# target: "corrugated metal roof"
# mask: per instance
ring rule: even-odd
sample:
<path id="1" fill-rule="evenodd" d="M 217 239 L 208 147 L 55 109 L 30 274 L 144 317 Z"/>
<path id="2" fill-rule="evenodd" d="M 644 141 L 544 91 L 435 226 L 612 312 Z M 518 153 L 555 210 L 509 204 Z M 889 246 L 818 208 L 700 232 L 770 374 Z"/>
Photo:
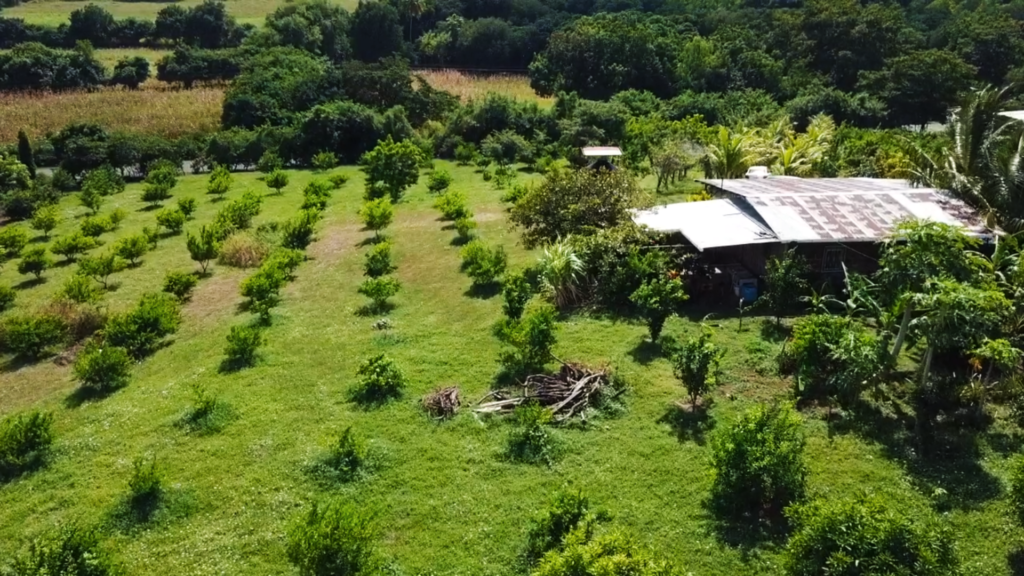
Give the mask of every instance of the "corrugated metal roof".
<path id="1" fill-rule="evenodd" d="M 619 147 L 611 146 L 594 146 L 590 147 L 586 147 L 582 148 L 582 153 L 584 157 L 605 156 L 621 156 L 622 152 Z"/>
<path id="2" fill-rule="evenodd" d="M 1018 110 L 1016 111 L 1010 111 L 1000 112 L 999 114 L 1003 116 L 1008 117 L 1015 120 L 1024 120 L 1024 110 Z"/>
<path id="3" fill-rule="evenodd" d="M 767 178 L 751 179 L 701 179 L 697 181 L 739 196 L 794 194 L 835 194 L 870 193 L 905 190 L 913 188 L 908 180 L 871 178 L 803 178 L 788 176 L 772 176 Z"/>
<path id="4" fill-rule="evenodd" d="M 711 248 L 761 243 L 779 242 L 774 234 L 730 199 L 713 200 L 672 204 L 636 212 L 634 218 L 635 222 L 661 232 L 680 232 L 700 251 Z"/>

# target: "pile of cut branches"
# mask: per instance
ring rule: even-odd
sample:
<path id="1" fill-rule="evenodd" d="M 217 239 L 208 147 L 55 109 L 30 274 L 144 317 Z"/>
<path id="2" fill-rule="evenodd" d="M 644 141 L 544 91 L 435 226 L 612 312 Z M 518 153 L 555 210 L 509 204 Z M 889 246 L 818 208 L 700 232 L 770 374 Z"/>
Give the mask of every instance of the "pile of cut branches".
<path id="1" fill-rule="evenodd" d="M 429 414 L 438 419 L 446 419 L 455 415 L 461 404 L 459 396 L 459 389 L 456 385 L 451 387 L 438 388 L 423 398 L 423 405 Z"/>
<path id="2" fill-rule="evenodd" d="M 605 368 L 595 370 L 579 364 L 567 363 L 562 365 L 558 374 L 552 375 L 541 374 L 528 376 L 519 390 L 493 392 L 482 399 L 473 411 L 477 413 L 510 413 L 518 406 L 531 401 L 551 410 L 553 422 L 561 422 L 576 416 L 584 417 L 585 411 L 611 392 L 616 396 L 622 391 L 615 392 L 611 390 L 611 372 Z"/>

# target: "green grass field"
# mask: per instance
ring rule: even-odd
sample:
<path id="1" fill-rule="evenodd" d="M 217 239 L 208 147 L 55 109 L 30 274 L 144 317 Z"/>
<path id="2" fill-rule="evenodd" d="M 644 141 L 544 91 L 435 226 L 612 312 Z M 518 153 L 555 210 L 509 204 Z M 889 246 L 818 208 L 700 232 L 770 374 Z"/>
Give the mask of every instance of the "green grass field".
<path id="1" fill-rule="evenodd" d="M 23 18 L 28 22 L 55 26 L 67 22 L 70 14 L 75 10 L 82 8 L 85 4 L 79 1 L 47 0 L 35 0 L 13 7 L 4 9 L 3 14 L 8 17 Z M 227 4 L 229 12 L 241 23 L 262 24 L 266 15 L 272 12 L 286 0 L 229 0 Z M 96 0 L 92 3 L 101 6 L 116 18 L 132 17 L 153 20 L 161 9 L 169 5 L 169 2 L 121 2 L 113 0 Z M 182 0 L 178 5 L 187 6 L 199 4 L 202 0 Z M 350 9 L 354 9 L 357 3 L 350 0 L 342 0 L 341 4 Z"/>
<path id="2" fill-rule="evenodd" d="M 355 290 L 362 279 L 363 241 L 371 235 L 357 223 L 363 183 L 356 168 L 343 168 L 353 179 L 334 196 L 309 255 L 275 311 L 262 364 L 233 374 L 218 373 L 227 331 L 250 317 L 239 310 L 239 284 L 250 272 L 216 265 L 185 307 L 183 325 L 170 344 L 136 367 L 130 386 L 104 399 L 72 408 L 66 400 L 75 388 L 69 369 L 48 361 L 29 366 L 0 365 L 0 416 L 39 407 L 56 413 L 57 455 L 49 467 L 0 488 L 0 558 L 22 547 L 29 538 L 69 519 L 105 524 L 125 492 L 133 458 L 154 455 L 165 473 L 174 505 L 157 523 L 129 531 L 106 528 L 103 539 L 132 575 L 294 574 L 284 554 L 284 530 L 290 519 L 310 502 L 330 495 L 350 500 L 374 512 L 384 532 L 383 549 L 408 575 L 513 575 L 529 521 L 561 486 L 579 487 L 615 517 L 611 525 L 627 530 L 684 570 L 698 576 L 778 575 L 777 545 L 733 546 L 723 541 L 703 506 L 709 488 L 706 436 L 673 424 L 673 402 L 685 396 L 665 359 L 650 353 L 644 325 L 582 314 L 565 317 L 554 352 L 559 358 L 615 366 L 633 385 L 625 415 L 595 422 L 588 430 L 562 430 L 568 454 L 552 468 L 508 463 L 499 458 L 507 428 L 498 420 L 477 420 L 465 406 L 454 420 L 437 424 L 419 408 L 419 397 L 440 385 L 458 384 L 469 402 L 481 398 L 493 385 L 499 348 L 490 327 L 501 316 L 500 299 L 469 296 L 470 280 L 459 272 L 458 249 L 434 210 L 423 180 L 399 203 L 391 229 L 402 288 L 391 316 L 395 335 L 387 340 L 370 328 L 375 318 L 355 315 L 365 301 Z M 891 457 L 893 444 L 880 431 L 829 433 L 820 413 L 806 413 L 811 492 L 826 498 L 870 489 L 906 509 L 941 509 L 958 538 L 967 574 L 1010 575 L 1007 557 L 1024 535 L 1012 522 L 1001 487 L 1010 435 L 981 436 L 975 460 L 950 462 L 926 470 Z M 708 428 L 723 427 L 754 402 L 786 397 L 790 386 L 764 369 L 782 344 L 761 338 L 760 319 L 746 318 L 742 332 L 736 319 L 714 320 L 717 341 L 727 347 L 725 386 L 716 392 Z M 384 454 L 384 464 L 373 476 L 341 488 L 325 489 L 304 472 L 332 435 L 351 424 Z M 474 171 L 440 162 L 455 175 L 455 187 L 467 193 L 484 241 L 505 245 L 515 266 L 532 263 L 537 255 L 521 248 L 508 224 L 497 192 Z M 166 270 L 193 270 L 183 235 L 164 239 L 139 267 L 117 274 L 118 288 L 104 297 L 110 311 L 126 309 L 144 292 L 158 290 Z M 360 360 L 385 351 L 404 368 L 411 383 L 404 398 L 378 410 L 362 410 L 344 399 Z M 191 436 L 174 424 L 189 407 L 188 384 L 199 381 L 233 408 L 235 419 L 217 435 Z M 17 310 L 41 306 L 73 271 L 71 266 L 48 271 L 45 283 L 27 287 L 10 262 L 0 272 L 1 282 L 20 286 Z M 143 210 L 138 183 L 108 200 L 103 213 L 120 206 L 130 214 L 119 230 L 103 237 L 107 245 L 154 222 L 154 212 Z M 283 196 L 267 196 L 258 223 L 285 219 L 296 213 L 309 172 L 295 172 Z M 201 206 L 187 231 L 210 221 L 218 208 L 204 193 L 205 176 L 180 180 L 174 196 L 196 196 Z M 61 205 L 65 220 L 57 234 L 76 228 L 85 210 L 69 197 Z M 230 197 L 265 188 L 256 174 L 237 174 Z M 679 339 L 698 330 L 695 319 L 671 319 L 665 332 Z"/>

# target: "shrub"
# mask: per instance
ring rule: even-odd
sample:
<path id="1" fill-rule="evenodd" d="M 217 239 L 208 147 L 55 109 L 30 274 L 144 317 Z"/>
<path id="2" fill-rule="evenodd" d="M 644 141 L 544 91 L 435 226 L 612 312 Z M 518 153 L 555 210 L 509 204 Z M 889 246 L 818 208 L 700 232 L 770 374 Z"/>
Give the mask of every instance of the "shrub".
<path id="1" fill-rule="evenodd" d="M 102 196 L 106 196 L 120 193 L 124 191 L 125 187 L 125 181 L 117 171 L 108 164 L 99 168 L 87 172 L 82 181 L 82 190 L 96 193 Z"/>
<path id="2" fill-rule="evenodd" d="M 104 201 L 103 195 L 93 188 L 85 188 L 79 193 L 78 198 L 81 205 L 88 210 L 92 215 L 96 215 L 99 211 Z M 145 201 L 145 194 L 143 198 Z"/>
<path id="3" fill-rule="evenodd" d="M 318 213 L 310 210 L 301 210 L 298 216 L 285 222 L 281 234 L 281 244 L 284 248 L 304 250 L 312 241 L 315 233 L 315 225 L 320 217 Z"/>
<path id="4" fill-rule="evenodd" d="M 516 407 L 513 416 L 513 427 L 506 439 L 506 455 L 510 460 L 527 463 L 542 463 L 550 465 L 557 459 L 560 446 L 558 440 L 547 427 L 552 418 L 551 412 L 535 403 L 529 403 Z"/>
<path id="5" fill-rule="evenodd" d="M 272 251 L 262 266 L 268 269 L 277 270 L 283 273 L 286 278 L 291 279 L 293 272 L 300 264 L 306 260 L 306 255 L 300 250 L 283 248 L 279 248 Z"/>
<path id="6" fill-rule="evenodd" d="M 234 368 L 239 368 L 252 366 L 258 361 L 258 349 L 266 343 L 265 333 L 257 327 L 251 326 L 233 326 L 227 337 L 228 344 L 225 349 L 226 363 Z"/>
<path id="7" fill-rule="evenodd" d="M 425 159 L 422 151 L 410 140 L 401 140 L 396 143 L 390 135 L 377 143 L 376 147 L 362 155 L 360 159 L 361 169 L 366 175 L 367 187 L 385 191 L 396 204 L 400 200 L 405 190 L 416 183 L 419 177 L 420 165 Z"/>
<path id="8" fill-rule="evenodd" d="M 729 517 L 777 518 L 785 507 L 801 499 L 805 491 L 806 467 L 803 456 L 805 440 L 801 431 L 801 418 L 791 407 L 780 405 L 760 405 L 746 412 L 738 422 L 714 437 L 712 444 L 712 465 L 713 477 L 711 500 L 716 512 Z"/>
<path id="9" fill-rule="evenodd" d="M 192 291 L 198 282 L 198 277 L 192 273 L 174 271 L 170 271 L 165 276 L 162 291 L 174 296 L 180 301 L 184 301 L 188 300 Z"/>
<path id="10" fill-rule="evenodd" d="M 7 316 L 3 321 L 0 333 L 5 350 L 17 356 L 29 359 L 37 359 L 51 352 L 53 348 L 63 344 L 67 336 L 68 327 L 62 319 L 54 315 L 47 314 Z"/>
<path id="11" fill-rule="evenodd" d="M 484 182 L 490 182 L 494 179 L 494 175 L 492 171 L 486 168 L 481 171 L 481 177 Z M 489 165 L 489 160 L 488 163 Z"/>
<path id="12" fill-rule="evenodd" d="M 334 174 L 330 176 L 329 175 L 328 180 L 334 189 L 340 189 L 348 182 L 349 178 L 346 174 Z"/>
<path id="13" fill-rule="evenodd" d="M 440 211 L 444 220 L 456 220 L 473 217 L 467 206 L 465 194 L 458 191 L 450 190 L 436 198 L 434 204 L 434 208 Z"/>
<path id="14" fill-rule="evenodd" d="M 494 176 L 494 184 L 496 188 L 501 189 L 508 188 L 514 182 L 516 175 L 515 169 L 511 166 L 504 166 L 500 165 L 495 169 Z"/>
<path id="15" fill-rule="evenodd" d="M 521 270 L 506 275 L 504 279 L 502 290 L 503 303 L 502 310 L 506 317 L 511 320 L 520 320 L 527 304 L 534 294 L 534 288 Z"/>
<path id="16" fill-rule="evenodd" d="M 462 262 L 461 268 L 473 281 L 473 286 L 485 286 L 497 283 L 507 267 L 507 257 L 503 247 L 499 246 L 490 249 L 479 240 L 473 240 L 463 247 L 461 252 Z"/>
<path id="17" fill-rule="evenodd" d="M 74 261 L 77 257 L 94 248 L 98 245 L 95 239 L 79 231 L 77 231 L 68 235 L 59 237 L 54 240 L 50 247 L 51 252 L 64 257 L 66 261 Z"/>
<path id="18" fill-rule="evenodd" d="M 61 220 L 60 214 L 56 206 L 43 206 L 35 210 L 30 223 L 32 228 L 42 233 L 47 240 L 50 232 L 58 226 Z"/>
<path id="19" fill-rule="evenodd" d="M 364 473 L 368 464 L 369 452 L 366 442 L 348 426 L 338 437 L 336 441 L 332 443 L 326 456 L 323 461 L 323 465 L 333 478 L 341 482 L 346 482 L 354 480 Z"/>
<path id="20" fill-rule="evenodd" d="M 711 341 L 712 334 L 709 328 L 702 326 L 700 335 L 689 339 L 673 357 L 673 371 L 676 378 L 680 380 L 690 397 L 692 407 L 696 409 L 698 398 L 707 394 L 713 387 L 717 385 L 720 372 L 720 362 L 726 352 Z"/>
<path id="21" fill-rule="evenodd" d="M 166 208 L 157 213 L 156 218 L 157 224 L 161 227 L 167 230 L 168 233 L 173 235 L 180 234 L 183 228 L 187 218 L 185 214 L 178 208 Z"/>
<path id="22" fill-rule="evenodd" d="M 267 174 L 272 174 L 281 170 L 284 165 L 283 161 L 277 153 L 269 149 L 268 151 L 264 152 L 257 163 L 257 170 L 262 173 Z"/>
<path id="23" fill-rule="evenodd" d="M 369 277 L 374 278 L 389 274 L 395 270 L 396 268 L 392 262 L 391 253 L 391 243 L 388 241 L 382 241 L 372 246 L 365 254 L 364 270 L 364 274 Z"/>
<path id="24" fill-rule="evenodd" d="M 949 530 L 932 520 L 912 516 L 901 506 L 890 504 L 878 497 L 861 497 L 856 499 L 826 499 L 795 508 L 791 514 L 797 529 L 790 539 L 784 555 L 783 562 L 787 576 L 814 576 L 822 574 L 863 575 L 886 574 L 904 574 L 916 576 L 942 576 L 960 574 L 960 568 L 953 540 Z"/>
<path id="25" fill-rule="evenodd" d="M 190 232 L 187 236 L 187 248 L 190 254 L 191 259 L 199 263 L 204 274 L 205 274 L 210 261 L 218 257 L 220 246 L 216 230 L 212 227 L 203 226 L 200 230 L 199 235 L 193 236 Z"/>
<path id="26" fill-rule="evenodd" d="M 327 203 L 331 196 L 331 184 L 322 180 L 313 180 L 305 187 L 303 192 L 304 200 L 300 208 L 306 210 L 322 211 L 326 209 Z"/>
<path id="27" fill-rule="evenodd" d="M 688 298 L 682 283 L 678 278 L 662 277 L 646 281 L 630 295 L 630 300 L 636 305 L 640 314 L 647 324 L 652 343 L 657 341 L 667 319 L 678 312 L 679 308 Z"/>
<path id="28" fill-rule="evenodd" d="M 251 227 L 252 220 L 261 212 L 262 198 L 248 190 L 240 198 L 230 202 L 219 211 L 215 218 L 214 225 L 225 236 L 232 231 L 247 229 Z"/>
<path id="29" fill-rule="evenodd" d="M 97 393 L 105 394 L 126 386 L 130 382 L 131 369 L 133 362 L 127 351 L 123 348 L 112 346 L 104 346 L 92 342 L 86 348 L 76 359 L 73 369 L 75 376 L 79 381 L 81 388 Z"/>
<path id="30" fill-rule="evenodd" d="M 93 216 L 83 219 L 80 225 L 80 230 L 83 235 L 92 238 L 96 238 L 105 233 L 113 230 L 115 226 L 109 218 Z"/>
<path id="31" fill-rule="evenodd" d="M 514 205 L 529 193 L 529 188 L 522 184 L 517 184 L 509 187 L 507 191 L 503 193 L 500 199 L 503 202 Z"/>
<path id="32" fill-rule="evenodd" d="M 350 396 L 354 401 L 364 404 L 382 404 L 401 396 L 406 385 L 406 379 L 403 373 L 392 359 L 383 354 L 379 354 L 363 362 L 357 370 L 358 381 L 350 391 Z"/>
<path id="33" fill-rule="evenodd" d="M 218 165 L 213 168 L 209 177 L 207 188 L 207 193 L 217 196 L 222 196 L 230 191 L 233 181 L 233 177 L 229 169 L 223 165 Z"/>
<path id="34" fill-rule="evenodd" d="M 473 233 L 477 226 L 476 222 L 469 218 L 460 218 L 454 221 L 454 227 L 458 235 L 459 239 L 465 242 L 473 238 L 474 234 Z"/>
<path id="35" fill-rule="evenodd" d="M 149 240 L 143 233 L 123 238 L 116 243 L 113 249 L 114 253 L 119 257 L 129 262 L 132 267 L 136 266 L 139 260 L 149 249 Z"/>
<path id="36" fill-rule="evenodd" d="M 453 182 L 453 178 L 446 170 L 440 169 L 436 169 L 431 171 L 428 177 L 427 187 L 430 192 L 434 194 L 440 194 L 447 190 Z"/>
<path id="37" fill-rule="evenodd" d="M 530 576 L 589 576 L 596 575 L 671 576 L 678 573 L 663 561 L 657 560 L 633 538 L 616 531 L 595 535 L 584 526 L 570 532 L 566 537 L 561 550 L 551 552 L 543 557 Z"/>
<path id="38" fill-rule="evenodd" d="M 324 504 L 315 504 L 291 524 L 287 531 L 286 553 L 291 563 L 297 567 L 301 576 L 365 576 L 381 573 L 382 565 L 376 546 L 377 532 L 364 508 L 347 503 L 331 502 Z"/>
<path id="39" fill-rule="evenodd" d="M 123 347 L 134 359 L 139 359 L 155 351 L 162 338 L 175 332 L 181 321 L 179 305 L 176 299 L 168 294 L 156 294 L 150 293 L 144 295 L 135 309 L 123 314 L 112 316 L 108 321 L 104 331 L 104 343 L 109 346 Z"/>
<path id="40" fill-rule="evenodd" d="M 360 211 L 360 217 L 366 228 L 374 231 L 375 235 L 379 236 L 381 231 L 386 228 L 392 223 L 394 216 L 394 209 L 390 197 L 385 196 L 374 200 L 370 200 L 365 202 Z"/>
<path id="41" fill-rule="evenodd" d="M 42 466 L 49 456 L 54 437 L 52 428 L 53 418 L 51 414 L 35 411 L 6 417 L 0 424 L 0 481 L 11 479 Z"/>
<path id="42" fill-rule="evenodd" d="M 143 192 L 141 196 L 141 200 L 146 203 L 156 205 L 170 198 L 171 198 L 171 188 L 162 184 L 154 183 L 148 183 L 144 185 Z"/>
<path id="43" fill-rule="evenodd" d="M 157 467 L 156 459 L 139 457 L 133 460 L 132 471 L 128 484 L 128 499 L 129 507 L 144 520 L 155 510 L 163 496 L 164 492 L 162 475 Z"/>
<path id="44" fill-rule="evenodd" d="M 462 166 L 465 166 L 473 163 L 477 156 L 477 152 L 475 147 L 472 143 L 462 142 L 455 147 L 454 156 L 458 164 Z"/>
<path id="45" fill-rule="evenodd" d="M 7 258 L 15 258 L 25 247 L 29 241 L 29 234 L 20 226 L 12 226 L 8 225 L 0 229 L 0 249 Z"/>
<path id="46" fill-rule="evenodd" d="M 12 308 L 17 297 L 17 291 L 8 285 L 0 284 L 0 313 L 4 312 Z"/>
<path id="47" fill-rule="evenodd" d="M 311 164 L 316 172 L 325 172 L 337 166 L 338 162 L 337 156 L 333 152 L 327 151 L 321 151 L 313 156 Z"/>
<path id="48" fill-rule="evenodd" d="M 127 213 L 121 208 L 115 208 L 107 217 L 110 224 L 110 230 L 116 230 L 119 226 L 122 221 L 127 217 Z"/>
<path id="49" fill-rule="evenodd" d="M 71 576 L 104 576 L 116 574 L 117 570 L 106 551 L 100 547 L 100 537 L 94 530 L 82 528 L 75 524 L 65 524 L 55 532 L 37 539 L 31 543 L 26 555 L 15 559 L 13 566 L 13 574 L 20 576 L 48 576 L 52 575 Z"/>
<path id="50" fill-rule="evenodd" d="M 1024 456 L 1020 455 L 1016 455 L 1010 462 L 1010 485 L 1009 496 L 1012 509 L 1015 515 L 1015 519 L 1019 524 L 1024 525 Z"/>
<path id="51" fill-rule="evenodd" d="M 243 282 L 241 288 L 242 295 L 248 299 L 247 305 L 249 310 L 259 315 L 262 321 L 266 322 L 270 321 L 270 312 L 279 302 L 279 292 L 286 280 L 286 275 L 284 271 L 274 267 L 263 266 L 255 273 Z"/>
<path id="52" fill-rule="evenodd" d="M 859 397 L 866 384 L 885 362 L 880 356 L 887 354 L 870 335 L 846 318 L 824 314 L 814 314 L 802 318 L 794 324 L 791 343 L 782 361 L 791 362 L 795 373 L 794 384 L 796 395 L 800 400 L 825 399 L 837 401 L 840 405 L 849 406 Z"/>
<path id="53" fill-rule="evenodd" d="M 93 256 L 82 258 L 79 262 L 78 269 L 76 273 L 93 279 L 101 283 L 105 289 L 109 286 L 109 276 L 123 269 L 125 264 L 119 257 L 112 253 L 99 256 Z"/>
<path id="54" fill-rule="evenodd" d="M 58 294 L 59 297 L 73 302 L 82 304 L 96 302 L 102 297 L 102 292 L 90 278 L 84 275 L 74 274 L 64 284 Z"/>
<path id="55" fill-rule="evenodd" d="M 512 321 L 502 325 L 503 329 L 499 335 L 500 339 L 509 347 L 502 351 L 499 360 L 508 374 L 520 374 L 529 370 L 541 369 L 551 358 L 551 349 L 556 342 L 556 312 L 554 307 L 545 304 L 535 307 L 517 321 Z"/>
<path id="56" fill-rule="evenodd" d="M 192 215 L 197 207 L 197 202 L 195 198 L 189 197 L 185 198 L 178 198 L 177 205 L 178 209 L 187 219 L 191 219 Z"/>
<path id="57" fill-rule="evenodd" d="M 277 194 L 281 194 L 283 189 L 288 186 L 289 180 L 288 174 L 281 170 L 276 170 L 266 175 L 265 182 L 269 188 L 273 189 Z"/>
<path id="58" fill-rule="evenodd" d="M 220 247 L 218 262 L 225 265 L 240 268 L 253 268 L 261 264 L 270 252 L 270 246 L 262 239 L 248 232 L 236 232 L 227 238 Z"/>
<path id="59" fill-rule="evenodd" d="M 381 276 L 374 278 L 368 278 L 363 281 L 358 289 L 359 293 L 371 299 L 372 303 L 372 308 L 377 311 L 382 311 L 386 309 L 388 305 L 388 300 L 397 294 L 401 286 L 400 282 L 392 276 Z"/>
<path id="60" fill-rule="evenodd" d="M 530 564 L 534 563 L 548 552 L 562 548 L 568 535 L 579 528 L 591 533 L 598 522 L 607 519 L 607 515 L 601 512 L 592 511 L 589 499 L 578 491 L 561 491 L 557 493 L 546 510 L 532 522 L 528 531 L 525 555 Z"/>
<path id="61" fill-rule="evenodd" d="M 21 274 L 31 274 L 40 279 L 43 272 L 52 266 L 52 259 L 47 255 L 47 251 L 45 247 L 34 247 L 22 252 L 21 259 L 17 267 L 17 271 Z"/>

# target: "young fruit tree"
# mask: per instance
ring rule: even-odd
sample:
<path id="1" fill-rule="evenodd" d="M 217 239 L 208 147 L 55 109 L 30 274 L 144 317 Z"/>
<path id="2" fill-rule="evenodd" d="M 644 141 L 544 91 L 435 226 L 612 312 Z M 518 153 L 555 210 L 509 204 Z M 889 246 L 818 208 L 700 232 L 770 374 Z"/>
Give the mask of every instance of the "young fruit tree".
<path id="1" fill-rule="evenodd" d="M 698 399 L 711 391 L 717 385 L 720 374 L 720 363 L 725 354 L 724 350 L 712 342 L 712 333 L 709 327 L 702 326 L 700 334 L 687 340 L 673 359 L 673 371 L 676 378 L 680 380 L 690 397 L 691 407 L 696 410 Z"/>
<path id="2" fill-rule="evenodd" d="M 422 152 L 412 141 L 406 140 L 396 142 L 389 136 L 384 140 L 380 141 L 376 147 L 363 155 L 360 160 L 368 187 L 378 187 L 389 195 L 392 201 L 396 203 L 400 200 L 404 191 L 416 183 L 419 177 L 419 171 L 423 158 Z"/>
<path id="3" fill-rule="evenodd" d="M 374 200 L 370 200 L 364 203 L 359 215 L 367 229 L 374 231 L 376 237 L 380 237 L 380 232 L 392 223 L 394 216 L 394 211 L 391 199 L 387 196 Z"/>
<path id="4" fill-rule="evenodd" d="M 781 324 L 781 317 L 788 311 L 793 309 L 807 291 L 808 285 L 806 280 L 807 266 L 804 260 L 791 249 L 784 253 L 781 258 L 773 257 L 767 263 L 764 279 L 766 286 L 765 291 L 757 301 L 758 305 L 768 308 L 774 316 L 777 324 Z"/>
<path id="5" fill-rule="evenodd" d="M 187 237 L 187 248 L 192 259 L 200 264 L 203 274 L 207 273 L 207 268 L 210 262 L 219 256 L 220 244 L 217 237 L 217 231 L 212 227 L 202 226 L 198 235 L 194 236 L 190 232 Z"/>
<path id="6" fill-rule="evenodd" d="M 282 170 L 278 169 L 268 174 L 265 178 L 265 182 L 269 188 L 273 189 L 276 194 L 280 195 L 289 182 L 289 176 Z"/>
<path id="7" fill-rule="evenodd" d="M 630 301 L 637 307 L 640 314 L 647 324 L 652 342 L 657 342 L 668 318 L 678 313 L 679 308 L 689 298 L 680 279 L 663 276 L 645 282 L 631 294 Z"/>
<path id="8" fill-rule="evenodd" d="M 19 263 L 17 269 L 20 274 L 33 274 L 37 280 L 41 279 L 43 272 L 52 266 L 52 259 L 47 255 L 47 251 L 45 247 L 34 247 L 23 252 Z"/>
<path id="9" fill-rule="evenodd" d="M 45 239 L 49 239 L 50 232 L 58 226 L 61 220 L 60 215 L 56 206 L 46 206 L 35 209 L 30 223 L 32 228 L 42 233 Z"/>

